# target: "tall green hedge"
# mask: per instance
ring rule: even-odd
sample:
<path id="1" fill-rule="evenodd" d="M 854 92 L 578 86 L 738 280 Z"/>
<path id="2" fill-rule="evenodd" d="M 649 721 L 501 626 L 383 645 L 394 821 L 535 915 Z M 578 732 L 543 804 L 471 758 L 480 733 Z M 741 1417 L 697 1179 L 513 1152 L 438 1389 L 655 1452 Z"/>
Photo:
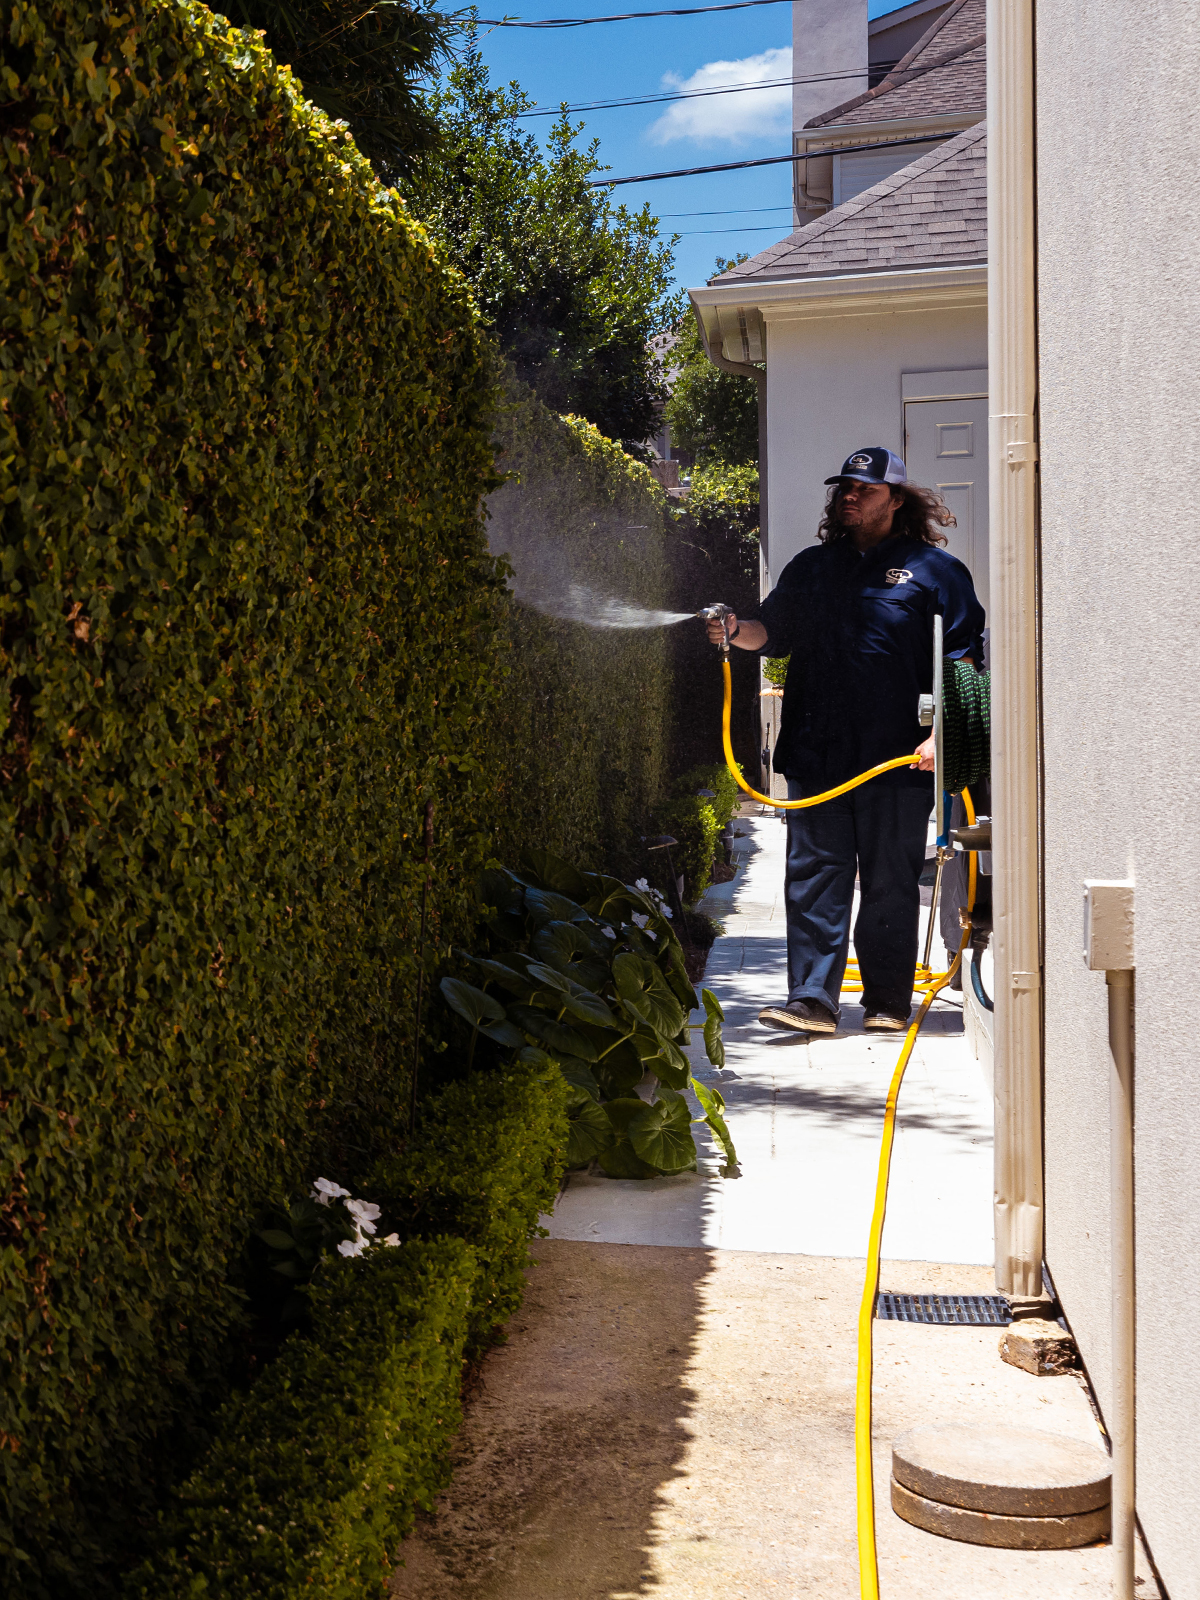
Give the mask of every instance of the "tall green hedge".
<path id="1" fill-rule="evenodd" d="M 233 1397 L 218 1420 L 217 1440 L 181 1489 L 160 1534 L 162 1548 L 133 1574 L 125 1590 L 132 1600 L 286 1600 L 309 1594 L 328 1600 L 379 1600 L 417 1508 L 433 1509 L 433 1495 L 448 1482 L 447 1451 L 459 1423 L 463 1347 L 475 1270 L 474 1252 L 463 1240 L 449 1238 L 372 1251 L 363 1259 L 329 1262 L 309 1293 L 312 1329 L 307 1339 L 292 1338 L 250 1391 Z"/>
<path id="2" fill-rule="evenodd" d="M 0 802 L 0 909 L 5 975 L 0 994 L 0 1564 L 22 1594 L 103 1593 L 108 1556 L 137 1542 L 120 1508 L 150 1502 L 158 1459 L 187 1453 L 187 1427 L 222 1382 L 242 1304 L 230 1271 L 257 1203 L 324 1170 L 351 1182 L 396 1143 L 407 1101 L 423 804 L 438 804 L 432 951 L 468 928 L 474 871 L 493 850 L 496 812 L 486 767 L 498 687 L 493 635 L 504 610 L 478 511 L 493 477 L 486 371 L 466 293 L 338 128 L 305 104 L 290 73 L 200 5 L 163 0 L 122 10 L 101 0 L 14 0 L 5 13 L 0 88 L 0 317 L 0 662 L 4 675 Z"/>
<path id="3" fill-rule="evenodd" d="M 504 658 L 510 672 L 501 704 L 503 764 L 496 769 L 504 808 L 518 823 L 517 845 L 535 843 L 588 869 L 639 871 L 645 866 L 641 840 L 668 775 L 672 683 L 668 640 L 664 628 L 627 629 L 587 626 L 599 614 L 596 602 L 622 602 L 653 610 L 664 606 L 668 585 L 666 499 L 647 469 L 581 418 L 554 416 L 525 386 L 506 373 L 496 429 L 497 461 L 509 480 L 489 500 L 489 538 L 493 550 L 510 561 L 518 603 L 510 611 Z"/>

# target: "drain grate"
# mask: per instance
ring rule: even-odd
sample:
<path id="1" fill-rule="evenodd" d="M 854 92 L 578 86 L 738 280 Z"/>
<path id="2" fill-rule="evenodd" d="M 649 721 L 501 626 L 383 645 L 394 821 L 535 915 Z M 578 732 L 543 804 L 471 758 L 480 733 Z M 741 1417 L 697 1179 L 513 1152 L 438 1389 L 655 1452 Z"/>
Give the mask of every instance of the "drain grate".
<path id="1" fill-rule="evenodd" d="M 875 1316 L 879 1319 L 941 1325 L 1006 1326 L 1013 1321 L 1008 1303 L 1001 1295 L 984 1296 L 884 1293 L 877 1295 Z"/>

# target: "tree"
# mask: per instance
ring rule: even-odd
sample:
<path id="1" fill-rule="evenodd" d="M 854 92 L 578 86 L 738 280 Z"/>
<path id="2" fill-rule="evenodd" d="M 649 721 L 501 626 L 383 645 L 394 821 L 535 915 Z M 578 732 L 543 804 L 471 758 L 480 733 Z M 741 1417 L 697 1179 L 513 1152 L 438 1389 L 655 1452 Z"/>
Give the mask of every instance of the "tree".
<path id="1" fill-rule="evenodd" d="M 581 414 L 608 436 L 633 445 L 654 433 L 666 391 L 649 340 L 675 323 L 681 307 L 671 291 L 672 247 L 657 240 L 657 221 L 645 206 L 638 214 L 611 203 L 610 190 L 589 187 L 589 179 L 605 170 L 598 158 L 598 141 L 581 148 L 574 143 L 584 124 L 571 124 L 564 113 L 548 134 L 546 150 L 516 120 L 533 104 L 516 83 L 494 89 L 479 51 L 471 47 L 428 101 L 441 127 L 439 143 L 416 163 L 401 188 L 417 214 L 473 287 L 478 305 L 518 374 L 551 410 Z"/>
<path id="2" fill-rule="evenodd" d="M 458 17 L 433 10 L 433 0 L 220 0 L 221 11 L 239 28 L 263 31 L 265 42 L 280 63 L 290 65 L 303 84 L 305 95 L 332 117 L 347 122 L 359 148 L 372 163 L 382 183 L 395 185 L 417 153 L 430 148 L 437 138 L 437 121 L 421 91 L 421 81 L 451 57 L 452 41 L 462 25 Z"/>
<path id="3" fill-rule="evenodd" d="M 758 390 L 754 379 L 722 371 L 707 357 L 694 317 L 688 313 L 676 326 L 677 339 L 666 359 L 678 369 L 665 413 L 674 447 L 693 456 L 698 465 L 742 466 L 757 463 L 759 450 Z M 734 264 L 718 260 L 718 271 Z"/>

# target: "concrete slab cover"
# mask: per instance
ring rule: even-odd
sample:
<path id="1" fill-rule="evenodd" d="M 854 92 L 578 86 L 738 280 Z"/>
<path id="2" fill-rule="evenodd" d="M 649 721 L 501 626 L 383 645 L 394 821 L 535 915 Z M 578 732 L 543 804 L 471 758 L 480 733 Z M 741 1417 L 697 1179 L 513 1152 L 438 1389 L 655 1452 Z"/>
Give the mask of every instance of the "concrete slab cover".
<path id="1" fill-rule="evenodd" d="M 978 1426 L 924 1426 L 906 1432 L 893 1444 L 892 1467 L 894 1478 L 914 1493 L 950 1506 L 1016 1517 L 1062 1517 L 1091 1512 L 1109 1504 L 1111 1471 L 1109 1456 L 1096 1447 L 1075 1439 L 1038 1430 L 982 1424 Z"/>
<path id="2" fill-rule="evenodd" d="M 1051 1517 L 1009 1516 L 992 1514 L 949 1505 L 917 1495 L 893 1478 L 891 1485 L 891 1508 L 906 1522 L 942 1537 L 971 1544 L 1011 1550 L 1043 1551 L 1077 1549 L 1106 1537 L 1110 1530 L 1110 1510 L 1108 1506 L 1075 1516 Z"/>

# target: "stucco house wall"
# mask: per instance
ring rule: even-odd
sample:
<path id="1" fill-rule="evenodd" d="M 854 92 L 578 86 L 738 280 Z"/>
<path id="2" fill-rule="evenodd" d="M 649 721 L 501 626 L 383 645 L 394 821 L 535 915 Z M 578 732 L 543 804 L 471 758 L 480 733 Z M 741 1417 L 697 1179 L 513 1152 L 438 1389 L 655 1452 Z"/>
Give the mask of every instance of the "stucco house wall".
<path id="1" fill-rule="evenodd" d="M 981 368 L 987 363 L 986 307 L 977 305 L 965 308 L 918 312 L 896 310 L 815 318 L 781 308 L 766 310 L 769 480 L 768 524 L 770 531 L 768 562 L 772 582 L 800 549 L 814 541 L 826 494 L 824 482 L 855 447 L 878 444 L 903 454 L 902 373 Z"/>
<path id="2" fill-rule="evenodd" d="M 1200 565 L 1196 484 L 1200 479 L 1200 167 L 1196 159 L 1200 129 L 1200 11 L 1191 0 L 1104 6 L 1085 0 L 1039 0 L 1036 7 L 1039 351 L 1041 470 L 1041 648 L 1044 721 L 1045 1111 L 1047 1259 L 1103 1408 L 1110 1390 L 1106 993 L 1103 975 L 1083 970 L 1080 898 L 1085 877 L 1136 879 L 1136 1166 L 1138 1505 L 1143 1528 L 1172 1600 L 1200 1598 L 1200 1380 L 1195 1355 L 1200 1332 L 1200 1045 L 1195 974 L 1196 908 L 1200 901 L 1200 833 L 1193 823 L 1200 783 L 1200 641 L 1194 592 Z"/>

